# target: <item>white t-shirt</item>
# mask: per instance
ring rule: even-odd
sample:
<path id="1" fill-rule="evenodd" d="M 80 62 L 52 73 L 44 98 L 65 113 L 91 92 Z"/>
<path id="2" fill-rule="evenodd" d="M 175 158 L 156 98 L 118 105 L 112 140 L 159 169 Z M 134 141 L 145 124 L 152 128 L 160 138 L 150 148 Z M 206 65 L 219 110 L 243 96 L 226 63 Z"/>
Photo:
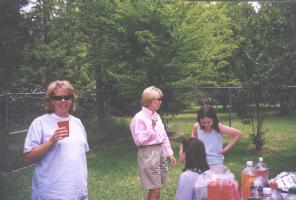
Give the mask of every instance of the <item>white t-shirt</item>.
<path id="1" fill-rule="evenodd" d="M 204 172 L 200 174 L 196 172 L 190 170 L 186 170 L 180 175 L 177 188 L 176 196 L 176 200 L 207 200 L 208 195 L 207 191 L 207 187 L 208 181 L 213 180 L 214 176 L 212 172 L 209 170 Z"/>
<path id="2" fill-rule="evenodd" d="M 40 199 L 53 200 L 83 200 L 87 199 L 88 194 L 87 187 L 87 168 L 86 153 L 89 149 L 85 128 L 79 119 L 71 115 L 69 117 L 69 136 L 57 142 L 49 151 L 45 153 L 41 159 L 35 162 L 35 167 L 32 179 L 32 200 L 42 200 Z M 31 124 L 29 128 L 24 147 L 24 153 L 31 151 L 33 148 L 38 146 L 48 140 L 58 128 L 57 122 L 65 120 L 65 119 L 58 116 L 52 113 L 53 114 L 45 114 L 35 119 Z"/>

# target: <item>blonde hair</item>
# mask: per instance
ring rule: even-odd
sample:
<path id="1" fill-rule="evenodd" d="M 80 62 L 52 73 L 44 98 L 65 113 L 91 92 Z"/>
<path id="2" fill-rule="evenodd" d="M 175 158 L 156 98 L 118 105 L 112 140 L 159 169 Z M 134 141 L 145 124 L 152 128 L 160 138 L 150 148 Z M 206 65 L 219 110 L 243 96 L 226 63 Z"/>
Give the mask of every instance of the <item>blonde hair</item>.
<path id="1" fill-rule="evenodd" d="M 75 110 L 75 106 L 76 96 L 75 94 L 73 85 L 68 81 L 66 80 L 57 80 L 52 82 L 48 85 L 47 90 L 45 96 L 45 108 L 46 112 L 51 113 L 55 112 L 54 111 L 54 107 L 52 105 L 51 100 L 52 102 L 51 96 L 55 96 L 55 93 L 58 88 L 60 88 L 67 92 L 69 96 L 70 95 L 73 95 L 71 107 L 70 106 L 69 112 L 73 112 Z"/>
<path id="2" fill-rule="evenodd" d="M 143 91 L 142 95 L 141 104 L 141 105 L 147 107 L 151 104 L 154 99 L 162 98 L 163 96 L 163 95 L 162 91 L 158 88 L 154 86 L 151 86 L 147 88 Z"/>

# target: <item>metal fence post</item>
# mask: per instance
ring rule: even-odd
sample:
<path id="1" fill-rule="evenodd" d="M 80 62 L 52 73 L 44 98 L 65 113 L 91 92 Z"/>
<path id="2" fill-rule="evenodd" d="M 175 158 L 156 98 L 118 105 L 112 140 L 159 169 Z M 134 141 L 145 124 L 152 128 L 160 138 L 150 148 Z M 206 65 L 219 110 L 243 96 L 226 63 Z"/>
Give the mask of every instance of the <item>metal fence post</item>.
<path id="1" fill-rule="evenodd" d="M 232 99 L 231 88 L 228 88 L 229 96 L 229 109 L 228 118 L 230 128 L 231 126 L 231 121 L 232 115 L 231 117 L 232 111 Z"/>
<path id="2" fill-rule="evenodd" d="M 111 110 L 110 106 L 111 102 L 110 97 L 110 93 L 107 91 L 106 95 L 107 94 L 106 110 L 106 114 L 107 128 L 107 133 L 108 137 L 110 137 L 111 121 L 111 115 L 110 108 Z"/>
<path id="3" fill-rule="evenodd" d="M 9 145 L 8 147 L 9 142 L 8 139 L 9 141 L 8 135 L 9 137 L 9 121 L 8 110 L 9 112 L 8 107 L 8 103 L 9 97 L 7 93 L 5 96 L 5 115 L 4 113 L 5 117 L 4 138 L 4 160 L 3 158 L 4 162 L 3 164 L 4 166 L 4 170 L 6 171 L 10 170 L 8 168 L 8 161 L 9 163 L 8 156 L 8 149 Z"/>

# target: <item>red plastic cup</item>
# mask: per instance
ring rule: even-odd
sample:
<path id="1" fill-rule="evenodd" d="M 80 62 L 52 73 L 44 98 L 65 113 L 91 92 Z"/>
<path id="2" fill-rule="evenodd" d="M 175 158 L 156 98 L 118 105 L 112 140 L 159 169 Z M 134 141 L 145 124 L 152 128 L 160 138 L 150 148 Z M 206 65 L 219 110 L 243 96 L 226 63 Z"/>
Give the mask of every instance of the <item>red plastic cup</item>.
<path id="1" fill-rule="evenodd" d="M 65 121 L 63 121 L 57 122 L 59 128 L 65 128 L 66 129 L 68 133 L 67 137 L 69 137 L 69 120 Z"/>

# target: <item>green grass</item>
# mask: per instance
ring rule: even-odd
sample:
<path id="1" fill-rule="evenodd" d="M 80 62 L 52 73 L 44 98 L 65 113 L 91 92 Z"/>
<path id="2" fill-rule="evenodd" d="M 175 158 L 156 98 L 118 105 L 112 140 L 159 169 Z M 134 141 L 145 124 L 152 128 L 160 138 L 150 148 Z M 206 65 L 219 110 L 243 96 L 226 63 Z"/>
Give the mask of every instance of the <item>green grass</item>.
<path id="1" fill-rule="evenodd" d="M 88 155 L 88 175 L 89 200 L 103 199 L 109 200 L 133 200 L 144 199 L 146 192 L 140 185 L 137 173 L 137 149 L 134 144 L 130 135 L 127 137 L 122 137 L 121 130 L 123 126 L 121 122 L 120 129 L 112 129 L 112 131 L 118 131 L 112 139 L 98 142 L 96 135 L 98 130 L 93 127 L 88 128 L 89 139 L 92 147 Z M 250 143 L 249 137 L 250 127 L 241 123 L 237 118 L 232 121 L 232 126 L 242 130 L 242 138 L 239 143 L 226 155 L 225 163 L 232 171 L 239 182 L 240 173 L 243 169 L 247 160 L 252 160 L 256 163 L 259 156 L 263 156 L 265 161 L 270 169 L 270 176 L 271 178 L 283 171 L 295 171 L 296 167 L 295 152 L 296 152 L 295 133 L 296 129 L 295 116 L 271 116 L 266 119 L 263 129 L 268 130 L 265 136 L 266 140 L 263 149 L 259 152 L 255 150 L 255 146 Z M 30 193 L 32 169 L 28 169 L 12 174 L 2 174 L 0 181 L 2 191 L 0 191 L 1 199 L 10 200 L 25 200 L 30 199 Z M 170 200 L 175 199 L 175 192 L 178 178 L 181 172 L 183 165 L 178 163 L 176 168 L 169 167 L 170 177 L 170 182 L 163 187 L 161 191 L 161 200 Z M 186 113 L 178 116 L 170 121 L 175 130 L 188 136 L 191 134 L 191 129 L 195 119 L 195 114 Z M 171 141 L 175 154 L 177 155 L 179 143 L 177 139 Z M 223 123 L 228 124 L 227 117 L 227 113 L 220 115 L 220 119 Z M 91 126 L 88 122 L 86 126 Z"/>
<path id="2" fill-rule="evenodd" d="M 279 173 L 283 171 L 295 171 L 296 167 L 295 153 L 296 151 L 296 141 L 295 137 L 296 129 L 296 116 L 282 116 L 275 115 L 267 117 L 263 127 L 266 132 L 265 137 L 266 138 L 265 143 L 261 151 L 256 151 L 254 145 L 250 142 L 249 134 L 251 131 L 251 126 L 242 124 L 240 120 L 236 118 L 232 121 L 232 126 L 242 131 L 242 137 L 238 144 L 225 156 L 225 164 L 229 167 L 239 180 L 240 173 L 244 167 L 247 160 L 253 160 L 256 164 L 259 156 L 263 156 L 265 161 L 270 167 L 270 177 L 275 177 Z M 191 133 L 192 126 L 196 118 L 195 114 L 181 114 L 170 123 L 176 123 L 182 133 L 189 136 Z M 225 124 L 228 124 L 228 113 L 219 114 L 220 121 Z M 225 144 L 229 138 L 225 138 L 224 140 Z M 237 116 L 233 115 L 231 116 L 235 117 Z"/>

